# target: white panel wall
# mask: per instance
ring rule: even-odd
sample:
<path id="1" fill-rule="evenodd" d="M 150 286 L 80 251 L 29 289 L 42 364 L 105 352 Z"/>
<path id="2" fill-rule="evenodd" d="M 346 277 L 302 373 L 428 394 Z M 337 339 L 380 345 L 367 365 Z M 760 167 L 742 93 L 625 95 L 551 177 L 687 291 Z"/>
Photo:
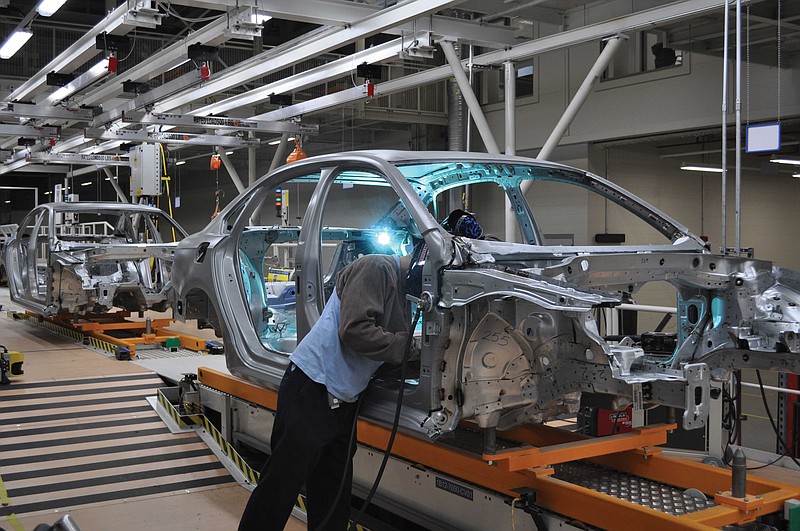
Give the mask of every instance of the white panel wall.
<path id="1" fill-rule="evenodd" d="M 571 126 L 562 143 L 566 144 L 632 137 L 720 125 L 721 118 L 722 59 L 697 53 L 684 53 L 686 67 L 676 68 L 673 72 L 657 71 L 631 76 L 625 79 L 600 82 Z M 539 98 L 520 99 L 518 107 L 517 152 L 540 148 L 600 53 L 599 43 L 595 42 L 541 55 L 539 59 Z M 750 69 L 750 121 L 773 119 L 777 113 L 777 68 L 752 63 Z M 800 69 L 793 67 L 782 71 L 781 115 L 785 117 L 800 114 L 800 91 L 795 90 L 800 81 Z M 499 144 L 504 144 L 504 117 L 502 103 L 486 107 L 487 118 Z M 730 123 L 733 124 L 733 90 L 731 86 L 729 99 Z M 744 85 L 742 91 L 743 106 L 747 103 Z"/>

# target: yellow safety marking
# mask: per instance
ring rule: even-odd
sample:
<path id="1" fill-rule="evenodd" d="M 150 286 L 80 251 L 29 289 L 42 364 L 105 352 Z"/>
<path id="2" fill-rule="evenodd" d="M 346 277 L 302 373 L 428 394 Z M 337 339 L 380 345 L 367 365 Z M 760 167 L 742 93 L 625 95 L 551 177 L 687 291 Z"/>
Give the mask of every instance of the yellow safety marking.
<path id="1" fill-rule="evenodd" d="M 233 447 L 222 435 L 210 421 L 205 416 L 201 416 L 204 428 L 212 435 L 212 437 L 219 446 L 234 463 L 239 470 L 254 484 L 258 482 L 259 473 L 252 469 Z"/>
<path id="2" fill-rule="evenodd" d="M 245 476 L 252 484 L 257 484 L 260 473 L 252 468 L 240 455 L 228 441 L 224 438 L 219 430 L 212 424 L 208 418 L 203 415 L 187 415 L 181 416 L 176 407 L 167 398 L 164 394 L 159 391 L 157 395 L 158 400 L 165 409 L 170 412 L 171 417 L 182 427 L 186 425 L 183 419 L 187 418 L 193 421 L 196 425 L 201 426 L 208 432 L 219 447 L 224 451 L 226 455 Z M 300 494 L 297 499 L 297 505 L 303 512 L 307 512 L 304 495 Z M 359 531 L 368 531 L 360 525 L 353 526 L 350 521 L 347 528 Z"/>
<path id="3" fill-rule="evenodd" d="M 8 496 L 6 488 L 1 475 L 0 477 L 0 505 L 5 506 L 11 505 L 11 501 Z"/>
<path id="4" fill-rule="evenodd" d="M 7 516 L 8 521 L 11 525 L 14 530 L 15 531 L 25 531 L 24 527 L 19 521 L 16 515 L 17 514 L 12 513 Z"/>

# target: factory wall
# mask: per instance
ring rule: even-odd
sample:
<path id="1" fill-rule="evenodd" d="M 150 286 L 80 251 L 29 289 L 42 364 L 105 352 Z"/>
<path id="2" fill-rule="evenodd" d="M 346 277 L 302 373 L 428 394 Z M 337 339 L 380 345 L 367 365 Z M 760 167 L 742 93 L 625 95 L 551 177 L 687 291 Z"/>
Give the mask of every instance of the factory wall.
<path id="1" fill-rule="evenodd" d="M 683 52 L 683 66 L 662 69 L 599 82 L 560 143 L 568 144 L 644 136 L 676 131 L 719 126 L 721 120 L 722 58 L 698 53 Z M 516 151 L 537 150 L 542 146 L 598 56 L 601 48 L 596 41 L 541 55 L 537 59 L 536 87 L 532 96 L 518 98 Z M 750 104 L 749 115 L 751 121 L 774 120 L 777 114 L 777 70 L 775 66 L 750 63 L 750 94 L 749 99 L 743 86 L 742 93 L 743 117 L 747 116 L 748 98 Z M 794 63 L 791 68 L 783 68 L 781 75 L 781 116 L 786 117 L 800 115 L 800 92 L 794 89 L 800 82 L 800 68 Z M 487 120 L 499 145 L 505 145 L 503 103 L 485 106 Z M 729 124 L 733 124 L 734 113 L 733 67 L 731 63 L 729 91 Z M 474 149 L 483 150 L 481 138 L 475 134 Z"/>

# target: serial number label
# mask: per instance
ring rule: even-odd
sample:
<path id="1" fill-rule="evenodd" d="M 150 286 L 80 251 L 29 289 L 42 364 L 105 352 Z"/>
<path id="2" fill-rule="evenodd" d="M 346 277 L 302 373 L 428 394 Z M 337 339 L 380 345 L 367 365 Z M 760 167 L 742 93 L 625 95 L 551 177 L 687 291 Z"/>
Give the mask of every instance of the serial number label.
<path id="1" fill-rule="evenodd" d="M 473 489 L 466 487 L 440 477 L 435 477 L 435 483 L 436 487 L 468 500 L 473 501 Z"/>

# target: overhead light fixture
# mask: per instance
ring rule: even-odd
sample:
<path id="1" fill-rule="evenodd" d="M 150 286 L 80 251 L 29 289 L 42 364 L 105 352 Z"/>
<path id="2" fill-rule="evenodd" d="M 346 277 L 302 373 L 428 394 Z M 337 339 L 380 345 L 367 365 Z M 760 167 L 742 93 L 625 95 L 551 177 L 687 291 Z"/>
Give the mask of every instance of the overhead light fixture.
<path id="1" fill-rule="evenodd" d="M 799 178 L 800 178 L 800 173 L 796 173 L 792 174 L 792 177 Z"/>
<path id="2" fill-rule="evenodd" d="M 181 165 L 187 164 L 185 160 L 180 160 L 175 163 L 176 166 Z"/>
<path id="3" fill-rule="evenodd" d="M 280 144 L 281 141 L 280 140 L 276 140 L 276 141 L 269 142 L 268 145 L 276 145 Z M 289 137 L 288 136 L 287 141 L 294 141 L 295 139 L 295 137 Z"/>
<path id="4" fill-rule="evenodd" d="M 47 104 L 55 105 L 90 86 L 111 73 L 116 73 L 117 65 L 117 57 L 110 57 L 102 60 L 93 66 L 86 72 L 77 77 L 73 80 L 52 93 L 46 100 Z"/>
<path id="5" fill-rule="evenodd" d="M 6 199 L 5 204 L 7 204 L 11 203 L 11 200 L 7 200 Z"/>
<path id="6" fill-rule="evenodd" d="M 227 155 L 231 155 L 235 152 L 231 151 L 226 151 L 225 154 Z"/>
<path id="7" fill-rule="evenodd" d="M 32 37 L 33 33 L 29 30 L 15 30 L 6 40 L 0 48 L 0 58 L 5 59 L 9 59 L 14 56 L 19 49 Z"/>
<path id="8" fill-rule="evenodd" d="M 51 195 L 52 193 L 51 191 L 48 191 L 44 192 L 44 195 Z"/>
<path id="9" fill-rule="evenodd" d="M 261 12 L 254 8 L 251 14 L 250 18 L 250 22 L 254 24 L 261 25 L 266 22 L 273 18 L 271 16 Z"/>
<path id="10" fill-rule="evenodd" d="M 694 171 L 716 173 L 723 173 L 723 168 L 706 164 L 694 163 L 683 163 L 679 169 L 687 171 Z"/>
<path id="11" fill-rule="evenodd" d="M 81 186 L 88 186 L 93 184 L 93 182 L 91 181 L 87 181 L 89 182 L 85 182 L 81 183 Z"/>
<path id="12" fill-rule="evenodd" d="M 42 16 L 46 17 L 50 17 L 60 9 L 67 0 L 42 0 L 38 5 L 36 9 L 38 13 Z"/>
<path id="13" fill-rule="evenodd" d="M 792 165 L 800 165 L 800 159 L 796 159 L 779 156 L 773 156 L 770 160 L 771 163 L 783 164 Z"/>

